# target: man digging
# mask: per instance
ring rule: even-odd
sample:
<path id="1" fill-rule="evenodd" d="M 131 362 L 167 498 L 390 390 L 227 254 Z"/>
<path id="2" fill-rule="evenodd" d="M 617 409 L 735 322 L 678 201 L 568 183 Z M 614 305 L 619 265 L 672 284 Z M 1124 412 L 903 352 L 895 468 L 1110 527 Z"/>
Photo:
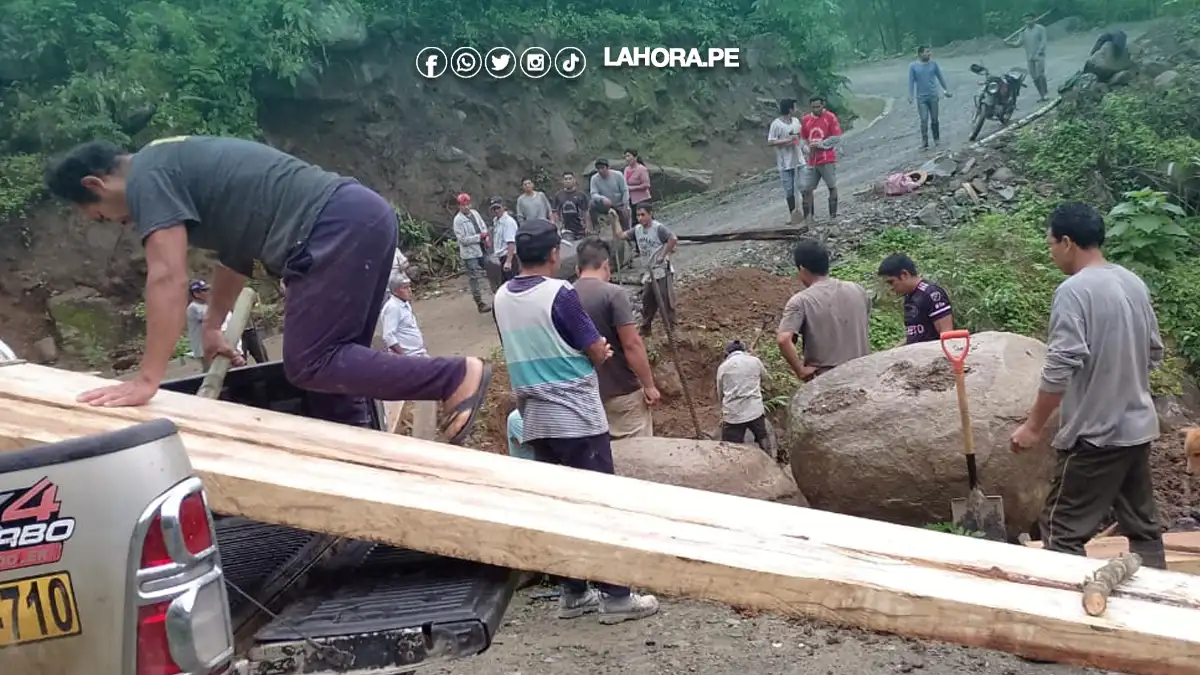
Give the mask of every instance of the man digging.
<path id="1" fill-rule="evenodd" d="M 636 241 L 639 250 L 647 269 L 642 276 L 643 289 L 642 296 L 643 314 L 640 332 L 643 338 L 651 336 L 653 320 L 660 309 L 659 295 L 662 299 L 662 309 L 666 316 L 667 329 L 674 329 L 676 305 L 673 286 L 674 270 L 671 258 L 678 243 L 677 237 L 664 225 L 653 217 L 653 207 L 647 203 L 637 208 L 638 225 L 629 230 L 621 232 L 613 231 L 614 238 Z M 655 285 L 659 288 L 656 294 Z"/>
<path id="2" fill-rule="evenodd" d="M 133 226 L 144 244 L 147 269 L 145 292 L 147 334 L 139 373 L 131 380 L 85 392 L 78 399 L 95 406 L 138 406 L 155 397 L 186 321 L 189 245 L 215 252 L 221 264 L 215 269 L 202 337 L 205 358 L 235 355 L 221 332 L 221 324 L 253 271 L 255 261 L 286 282 L 283 367 L 289 382 L 311 393 L 314 410 L 319 418 L 367 427 L 371 418 L 367 397 L 380 400 L 441 401 L 448 414 L 440 429 L 449 443 L 462 444 L 471 430 L 491 377 L 491 367 L 478 358 L 435 358 L 395 355 L 371 347 L 398 240 L 397 214 L 385 199 L 353 179 L 329 172 L 262 144 L 233 138 L 182 136 L 157 140 L 133 155 L 104 140 L 83 143 L 51 163 L 44 179 L 51 194 L 75 205 L 87 219 Z"/>

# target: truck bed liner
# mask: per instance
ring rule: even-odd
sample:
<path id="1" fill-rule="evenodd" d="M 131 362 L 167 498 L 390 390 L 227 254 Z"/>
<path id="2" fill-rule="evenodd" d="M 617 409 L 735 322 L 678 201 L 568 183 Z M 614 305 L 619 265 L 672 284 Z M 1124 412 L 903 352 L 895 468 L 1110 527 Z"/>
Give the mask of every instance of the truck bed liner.
<path id="1" fill-rule="evenodd" d="M 249 673 L 378 673 L 405 670 L 432 661 L 470 656 L 488 649 L 514 591 L 517 574 L 507 569 L 267 523 L 218 515 L 215 524 L 222 565 L 231 588 L 229 595 L 237 642 L 249 648 Z M 229 370 L 220 399 L 276 411 L 304 415 L 309 409 L 305 393 L 288 383 L 279 362 Z M 198 376 L 162 384 L 164 389 L 193 394 L 204 379 Z"/>

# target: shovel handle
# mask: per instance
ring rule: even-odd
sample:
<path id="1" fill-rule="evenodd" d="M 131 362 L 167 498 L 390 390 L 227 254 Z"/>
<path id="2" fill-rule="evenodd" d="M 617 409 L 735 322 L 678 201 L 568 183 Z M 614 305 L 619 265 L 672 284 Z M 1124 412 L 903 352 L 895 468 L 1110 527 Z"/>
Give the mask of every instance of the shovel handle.
<path id="1" fill-rule="evenodd" d="M 940 334 L 940 342 L 944 354 L 949 361 L 954 371 L 958 374 L 964 373 L 964 368 L 965 360 L 970 350 L 970 334 L 968 330 L 962 329 L 958 330 L 947 331 Z M 964 340 L 963 350 L 957 353 L 950 349 L 949 341 L 958 339 Z"/>

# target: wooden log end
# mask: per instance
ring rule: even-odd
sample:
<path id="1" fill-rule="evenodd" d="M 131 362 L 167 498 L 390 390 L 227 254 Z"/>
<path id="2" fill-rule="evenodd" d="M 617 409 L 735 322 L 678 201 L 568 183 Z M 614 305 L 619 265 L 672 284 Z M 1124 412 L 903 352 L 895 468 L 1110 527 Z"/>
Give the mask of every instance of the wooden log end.
<path id="1" fill-rule="evenodd" d="M 1083 593 L 1082 604 L 1085 611 L 1089 616 L 1101 616 L 1106 610 L 1108 597 L 1123 583 L 1129 580 L 1135 574 L 1142 564 L 1140 555 L 1133 553 L 1124 553 L 1110 560 L 1103 566 L 1083 581 L 1082 588 Z"/>

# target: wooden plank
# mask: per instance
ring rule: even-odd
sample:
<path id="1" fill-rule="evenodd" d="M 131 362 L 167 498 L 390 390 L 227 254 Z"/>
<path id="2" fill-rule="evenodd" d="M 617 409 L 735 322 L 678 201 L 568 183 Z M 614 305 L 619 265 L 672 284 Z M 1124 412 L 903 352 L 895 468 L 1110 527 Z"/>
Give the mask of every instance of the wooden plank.
<path id="1" fill-rule="evenodd" d="M 1079 584 L 1097 565 L 1089 559 L 776 504 L 579 471 L 164 392 L 145 408 L 95 409 L 74 404 L 75 393 L 102 383 L 94 378 L 26 364 L 0 368 L 0 440 L 13 447 L 109 431 L 159 416 L 174 418 L 217 511 L 517 568 L 642 586 L 658 591 L 855 624 L 866 628 L 1005 650 L 1028 656 L 1145 675 L 1200 674 L 1200 577 L 1144 569 L 1113 595 L 1104 617 L 1089 617 L 1082 611 Z"/>
<path id="2" fill-rule="evenodd" d="M 386 419 L 386 430 L 388 433 L 395 434 L 399 433 L 399 429 L 404 409 L 407 403 L 406 401 L 392 401 L 384 404 Z"/>
<path id="3" fill-rule="evenodd" d="M 1200 532 L 1172 532 L 1164 534 L 1164 542 L 1167 548 L 1166 555 L 1168 570 L 1195 575 L 1200 575 L 1200 553 L 1190 552 L 1186 549 L 1200 549 Z M 1128 538 L 1117 536 L 1097 538 L 1088 543 L 1086 547 L 1088 557 L 1096 559 L 1110 559 L 1130 550 Z M 1040 549 L 1043 545 L 1041 541 L 1031 541 L 1025 545 Z"/>

